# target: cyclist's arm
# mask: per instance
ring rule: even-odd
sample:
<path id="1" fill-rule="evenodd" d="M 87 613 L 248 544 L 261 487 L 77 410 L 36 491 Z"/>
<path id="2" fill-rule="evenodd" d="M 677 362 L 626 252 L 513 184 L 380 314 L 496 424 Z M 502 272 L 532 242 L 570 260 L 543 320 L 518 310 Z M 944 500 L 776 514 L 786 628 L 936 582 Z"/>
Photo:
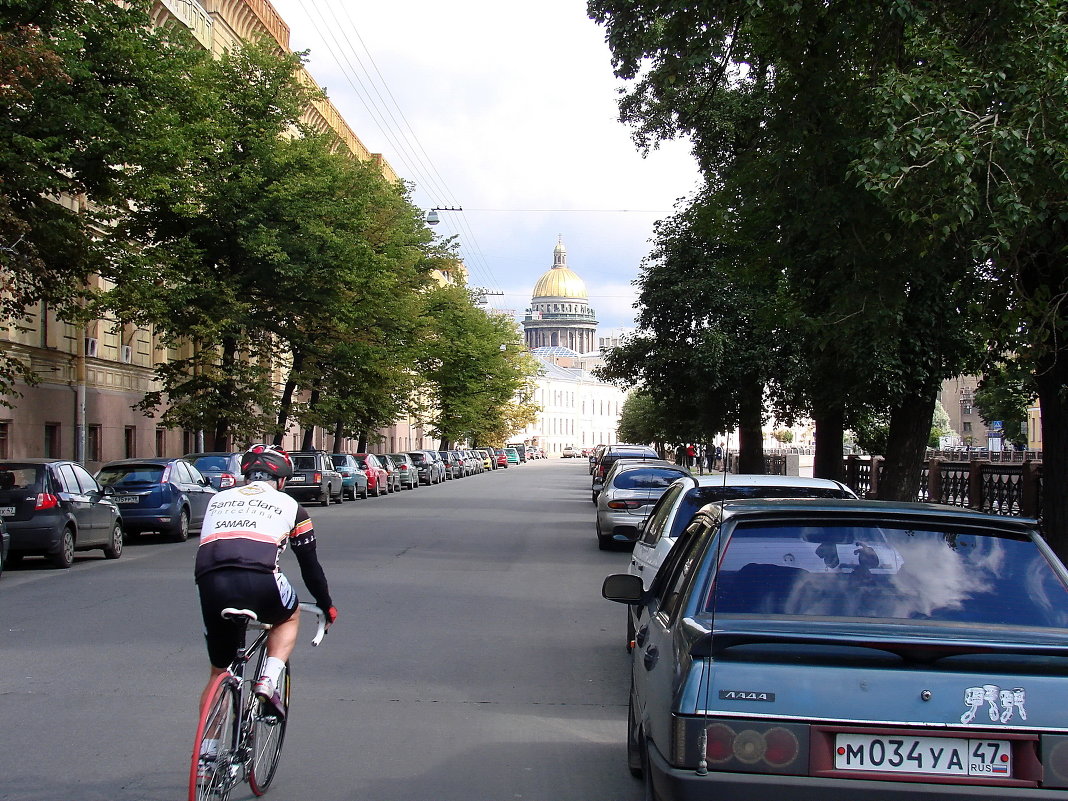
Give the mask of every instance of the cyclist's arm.
<path id="1" fill-rule="evenodd" d="M 325 611 L 333 606 L 326 577 L 316 553 L 316 540 L 311 519 L 307 511 L 302 507 L 298 507 L 296 524 L 290 534 L 290 543 L 300 566 L 303 582 L 316 600 L 317 605 Z"/>

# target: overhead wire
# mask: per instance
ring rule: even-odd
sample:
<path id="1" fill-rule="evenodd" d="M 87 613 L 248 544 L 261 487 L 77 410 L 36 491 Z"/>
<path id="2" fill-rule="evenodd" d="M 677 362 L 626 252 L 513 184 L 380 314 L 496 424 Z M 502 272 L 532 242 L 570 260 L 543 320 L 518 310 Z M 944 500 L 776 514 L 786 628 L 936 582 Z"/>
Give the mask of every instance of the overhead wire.
<path id="1" fill-rule="evenodd" d="M 349 24 L 346 29 L 330 4 L 310 2 L 319 22 L 308 13 L 308 19 L 355 94 L 387 141 L 396 152 L 398 159 L 428 194 L 433 193 L 449 206 L 450 218 L 455 211 L 458 226 L 447 224 L 447 228 L 459 235 L 459 248 L 464 261 L 479 274 L 479 280 L 488 283 L 491 288 L 498 289 L 498 284 L 483 254 L 473 230 L 463 213 L 461 204 L 452 192 L 413 130 L 358 31 L 346 7 L 344 12 Z M 380 91 L 374 77 L 352 45 L 353 38 L 358 41 L 385 92 Z M 351 30 L 353 37 L 343 37 L 348 46 L 339 41 L 336 31 Z M 334 24 L 330 24 L 321 9 L 325 5 Z M 307 3 L 300 1 L 307 14 Z"/>

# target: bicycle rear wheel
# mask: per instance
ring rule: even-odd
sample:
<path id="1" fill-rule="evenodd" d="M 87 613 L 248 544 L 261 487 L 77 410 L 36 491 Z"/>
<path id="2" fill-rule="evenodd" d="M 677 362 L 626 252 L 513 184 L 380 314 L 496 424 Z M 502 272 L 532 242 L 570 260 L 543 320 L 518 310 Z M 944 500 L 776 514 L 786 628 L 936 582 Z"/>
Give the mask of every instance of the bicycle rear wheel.
<path id="1" fill-rule="evenodd" d="M 275 775 L 284 740 L 289 708 L 291 681 L 290 668 L 287 662 L 279 680 L 279 693 L 285 712 L 284 718 L 266 712 L 265 704 L 257 704 L 253 712 L 253 723 L 251 737 L 252 757 L 249 774 L 249 783 L 253 793 L 258 797 L 266 793 Z"/>
<path id="2" fill-rule="evenodd" d="M 241 779 L 242 767 L 237 752 L 239 709 L 240 700 L 236 680 L 229 674 L 222 674 L 213 683 L 208 699 L 201 711 L 192 755 L 189 784 L 189 801 L 225 801 L 233 787 Z M 216 740 L 215 758 L 206 760 L 201 768 L 201 754 L 211 753 L 204 743 L 211 740 Z"/>

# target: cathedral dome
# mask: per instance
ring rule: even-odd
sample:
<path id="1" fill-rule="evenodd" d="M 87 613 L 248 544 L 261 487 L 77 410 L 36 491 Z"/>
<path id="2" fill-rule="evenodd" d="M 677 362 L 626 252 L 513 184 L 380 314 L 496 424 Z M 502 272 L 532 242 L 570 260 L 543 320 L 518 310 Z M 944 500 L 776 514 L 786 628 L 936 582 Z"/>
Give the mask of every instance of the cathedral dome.
<path id="1" fill-rule="evenodd" d="M 588 294 L 584 281 L 566 265 L 566 249 L 560 240 L 554 249 L 554 262 L 553 267 L 541 276 L 535 285 L 532 296 L 534 300 L 541 298 L 563 298 L 584 300 L 588 301 Z"/>
<path id="2" fill-rule="evenodd" d="M 583 280 L 569 268 L 563 267 L 553 267 L 540 278 L 534 287 L 533 298 L 563 298 L 588 300 L 588 294 Z"/>

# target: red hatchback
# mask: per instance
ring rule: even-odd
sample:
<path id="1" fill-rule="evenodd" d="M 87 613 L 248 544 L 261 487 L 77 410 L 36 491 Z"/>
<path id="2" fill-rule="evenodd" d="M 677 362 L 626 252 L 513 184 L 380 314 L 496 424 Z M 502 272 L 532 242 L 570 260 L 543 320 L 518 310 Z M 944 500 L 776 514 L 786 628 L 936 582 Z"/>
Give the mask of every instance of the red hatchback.
<path id="1" fill-rule="evenodd" d="M 366 453 L 357 453 L 353 455 L 357 462 L 367 475 L 368 483 L 368 490 L 371 495 L 377 497 L 384 493 L 388 494 L 390 490 L 389 483 L 389 475 L 386 469 L 375 455 Z"/>
<path id="2" fill-rule="evenodd" d="M 502 449 L 498 448 L 494 450 L 494 457 L 497 463 L 497 466 L 506 468 L 509 466 L 506 452 Z"/>

